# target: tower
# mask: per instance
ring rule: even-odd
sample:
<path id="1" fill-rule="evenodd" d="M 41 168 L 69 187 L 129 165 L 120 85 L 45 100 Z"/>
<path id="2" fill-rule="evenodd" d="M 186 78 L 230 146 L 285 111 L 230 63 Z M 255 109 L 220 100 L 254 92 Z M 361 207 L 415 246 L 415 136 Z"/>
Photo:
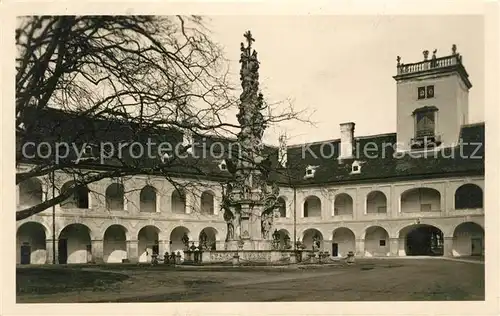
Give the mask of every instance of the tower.
<path id="1" fill-rule="evenodd" d="M 433 51 L 432 57 L 428 59 L 429 51 L 423 51 L 424 61 L 404 65 L 398 55 L 397 60 L 397 75 L 393 77 L 397 83 L 397 147 L 399 151 L 418 150 L 427 150 L 442 147 L 449 147 L 458 144 L 461 126 L 468 123 L 468 96 L 469 90 L 472 86 L 462 61 L 462 56 L 456 51 L 456 45 L 452 45 L 451 55 L 436 58 L 437 49 Z"/>

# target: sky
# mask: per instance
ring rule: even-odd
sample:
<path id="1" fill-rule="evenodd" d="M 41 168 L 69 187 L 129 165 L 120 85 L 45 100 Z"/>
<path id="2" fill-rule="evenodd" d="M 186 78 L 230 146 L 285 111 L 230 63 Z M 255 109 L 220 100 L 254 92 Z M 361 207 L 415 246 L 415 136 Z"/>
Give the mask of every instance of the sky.
<path id="1" fill-rule="evenodd" d="M 437 57 L 449 55 L 453 44 L 457 44 L 457 50 L 463 57 L 463 62 L 473 86 L 469 94 L 469 123 L 482 122 L 484 117 L 484 21 L 482 16 L 465 15 L 415 16 L 366 15 L 354 16 L 216 16 L 208 17 L 207 23 L 213 40 L 221 44 L 230 63 L 231 71 L 237 75 L 239 71 L 240 42 L 244 41 L 243 33 L 250 29 L 255 40 L 253 47 L 258 51 L 260 66 L 260 87 L 268 103 L 290 102 L 296 110 L 306 110 L 305 118 L 311 120 L 315 125 L 293 121 L 282 123 L 267 130 L 264 136 L 265 143 L 276 144 L 280 133 L 286 133 L 289 145 L 340 138 L 340 123 L 355 122 L 355 137 L 396 132 L 396 83 L 393 77 L 396 73 L 396 57 L 401 56 L 403 64 L 423 61 L 422 51 L 437 49 Z"/>

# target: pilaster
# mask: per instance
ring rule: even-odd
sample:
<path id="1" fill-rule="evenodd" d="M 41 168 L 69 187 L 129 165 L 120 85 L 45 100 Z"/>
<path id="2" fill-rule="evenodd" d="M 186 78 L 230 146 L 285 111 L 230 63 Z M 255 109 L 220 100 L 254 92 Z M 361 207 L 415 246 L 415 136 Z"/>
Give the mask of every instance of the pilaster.
<path id="1" fill-rule="evenodd" d="M 96 240 L 91 240 L 91 253 L 92 257 L 91 261 L 95 263 L 103 263 L 104 261 L 104 247 L 103 240 L 99 239 L 94 239 Z"/>
<path id="2" fill-rule="evenodd" d="M 58 262 L 58 255 L 57 251 L 58 247 L 58 240 L 55 240 L 55 246 L 54 248 L 53 239 L 46 239 L 46 263 L 49 264 L 57 264 Z M 53 260 L 55 256 L 55 263 Z M 54 253 L 55 251 L 55 255 L 54 257 Z"/>
<path id="3" fill-rule="evenodd" d="M 127 247 L 127 257 L 130 263 L 137 263 L 139 258 L 138 257 L 138 240 L 128 240 L 126 241 Z"/>

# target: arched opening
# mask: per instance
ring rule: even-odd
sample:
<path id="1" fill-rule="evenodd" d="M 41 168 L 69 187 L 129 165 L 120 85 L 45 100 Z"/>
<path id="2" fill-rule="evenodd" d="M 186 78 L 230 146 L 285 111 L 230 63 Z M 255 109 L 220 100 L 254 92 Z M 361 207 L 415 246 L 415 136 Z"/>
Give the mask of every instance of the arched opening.
<path id="1" fill-rule="evenodd" d="M 140 193 L 140 211 L 143 212 L 148 212 L 153 213 L 157 211 L 157 196 L 156 189 L 153 187 L 148 185 L 143 188 Z"/>
<path id="2" fill-rule="evenodd" d="M 209 215 L 213 215 L 214 213 L 214 196 L 212 192 L 206 191 L 201 194 L 200 202 L 201 206 L 201 213 L 204 214 Z"/>
<path id="3" fill-rule="evenodd" d="M 484 230 L 479 224 L 472 222 L 466 222 L 457 226 L 454 231 L 453 238 L 453 256 L 479 256 L 484 255 Z"/>
<path id="4" fill-rule="evenodd" d="M 341 193 L 335 197 L 334 204 L 334 216 L 351 215 L 353 214 L 353 200 L 351 196 L 346 193 Z"/>
<path id="5" fill-rule="evenodd" d="M 353 231 L 345 227 L 341 227 L 334 230 L 332 234 L 332 250 L 331 255 L 334 257 L 346 257 L 350 251 L 355 252 L 355 235 Z"/>
<path id="6" fill-rule="evenodd" d="M 372 191 L 367 195 L 366 206 L 366 213 L 369 214 L 383 214 L 387 213 L 387 199 L 385 194 L 379 191 Z"/>
<path id="7" fill-rule="evenodd" d="M 202 250 L 208 251 L 212 250 L 216 250 L 216 242 L 218 234 L 218 231 L 214 228 L 210 227 L 206 227 L 200 232 L 199 239 L 199 243 Z"/>
<path id="8" fill-rule="evenodd" d="M 314 242 L 319 243 L 319 247 L 315 249 L 323 250 L 323 237 L 320 231 L 316 229 L 312 228 L 305 231 L 304 230 L 302 242 L 305 247 L 306 250 L 313 250 L 313 246 Z"/>
<path id="9" fill-rule="evenodd" d="M 279 248 L 285 250 L 292 249 L 293 247 L 293 245 L 290 237 L 290 233 L 285 229 L 280 229 L 278 231 L 280 239 Z"/>
<path id="10" fill-rule="evenodd" d="M 104 262 L 109 263 L 122 263 L 127 257 L 126 232 L 127 232 L 126 228 L 120 225 L 116 224 L 108 227 L 104 233 L 103 246 L 103 258 Z"/>
<path id="11" fill-rule="evenodd" d="M 36 178 L 32 178 L 24 181 L 19 184 L 19 204 L 27 207 L 36 205 L 42 202 L 43 196 L 42 185 L 40 180 Z"/>
<path id="12" fill-rule="evenodd" d="M 279 216 L 282 218 L 285 218 L 286 216 L 286 201 L 283 197 L 279 197 L 277 200 L 278 208 L 279 212 Z"/>
<path id="13" fill-rule="evenodd" d="M 435 189 L 429 188 L 415 188 L 405 191 L 401 196 L 401 212 L 405 213 L 424 212 L 437 212 L 441 211 L 441 195 L 439 191 Z"/>
<path id="14" fill-rule="evenodd" d="M 184 191 L 180 190 L 174 190 L 171 196 L 171 206 L 172 212 L 178 214 L 182 214 L 186 213 L 186 196 L 184 192 Z"/>
<path id="15" fill-rule="evenodd" d="M 106 196 L 106 205 L 107 209 L 112 210 L 123 210 L 124 208 L 124 187 L 122 184 L 118 183 L 113 183 L 107 187 L 105 194 Z"/>
<path id="16" fill-rule="evenodd" d="M 138 242 L 139 262 L 151 262 L 152 256 L 154 254 L 159 254 L 159 234 L 160 230 L 154 226 L 145 226 L 139 231 L 138 236 Z"/>
<path id="17" fill-rule="evenodd" d="M 304 203 L 304 217 L 321 217 L 321 201 L 318 197 L 314 196 L 311 196 L 307 197 Z"/>
<path id="18" fill-rule="evenodd" d="M 46 263 L 47 256 L 46 245 L 46 228 L 42 224 L 35 222 L 26 222 L 19 227 L 16 234 L 16 264 L 42 264 Z"/>
<path id="19" fill-rule="evenodd" d="M 455 209 L 472 209 L 483 208 L 483 193 L 482 189 L 478 186 L 474 184 L 464 184 L 457 189 L 455 193 Z"/>
<path id="20" fill-rule="evenodd" d="M 64 201 L 60 203 L 61 208 L 69 209 L 72 208 L 89 209 L 89 189 L 85 186 L 78 186 L 70 197 L 69 197 Z M 61 189 L 61 194 L 70 189 L 75 185 L 75 181 L 69 181 L 64 184 Z"/>
<path id="21" fill-rule="evenodd" d="M 404 249 L 407 256 L 416 256 L 420 255 L 433 256 L 443 256 L 443 247 L 444 243 L 443 236 L 443 232 L 438 228 L 430 225 L 420 224 L 408 226 L 400 230 L 400 238 L 404 238 L 405 245 Z"/>
<path id="22" fill-rule="evenodd" d="M 183 260 L 185 247 L 183 239 L 184 239 L 186 235 L 190 242 L 189 245 L 191 244 L 191 239 L 190 232 L 188 228 L 181 226 L 177 226 L 179 227 L 174 228 L 171 233 L 170 235 L 171 251 L 174 251 L 175 253 L 180 252 L 181 256 L 181 260 Z"/>
<path id="23" fill-rule="evenodd" d="M 70 224 L 61 231 L 58 242 L 58 261 L 60 264 L 87 263 L 91 261 L 91 248 L 90 229 L 86 226 L 82 224 Z"/>
<path id="24" fill-rule="evenodd" d="M 365 255 L 370 257 L 371 256 L 386 256 L 390 255 L 390 250 L 389 235 L 387 231 L 383 228 L 379 226 L 372 226 L 367 228 L 365 232 Z"/>

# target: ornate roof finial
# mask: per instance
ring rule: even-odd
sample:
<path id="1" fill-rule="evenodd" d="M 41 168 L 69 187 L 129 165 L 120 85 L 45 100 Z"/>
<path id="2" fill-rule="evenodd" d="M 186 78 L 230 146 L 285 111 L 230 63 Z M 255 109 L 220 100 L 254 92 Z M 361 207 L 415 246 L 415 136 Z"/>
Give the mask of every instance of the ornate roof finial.
<path id="1" fill-rule="evenodd" d="M 436 59 L 436 56 L 437 50 L 436 48 L 433 52 L 433 54 L 432 59 Z"/>
<path id="2" fill-rule="evenodd" d="M 428 58 L 429 51 L 428 50 L 424 50 L 423 52 L 424 60 L 427 60 Z"/>
<path id="3" fill-rule="evenodd" d="M 456 55 L 457 53 L 457 48 L 456 44 L 453 44 L 452 47 L 452 55 Z"/>
<path id="4" fill-rule="evenodd" d="M 397 66 L 400 66 L 401 57 L 399 56 L 397 56 Z"/>

